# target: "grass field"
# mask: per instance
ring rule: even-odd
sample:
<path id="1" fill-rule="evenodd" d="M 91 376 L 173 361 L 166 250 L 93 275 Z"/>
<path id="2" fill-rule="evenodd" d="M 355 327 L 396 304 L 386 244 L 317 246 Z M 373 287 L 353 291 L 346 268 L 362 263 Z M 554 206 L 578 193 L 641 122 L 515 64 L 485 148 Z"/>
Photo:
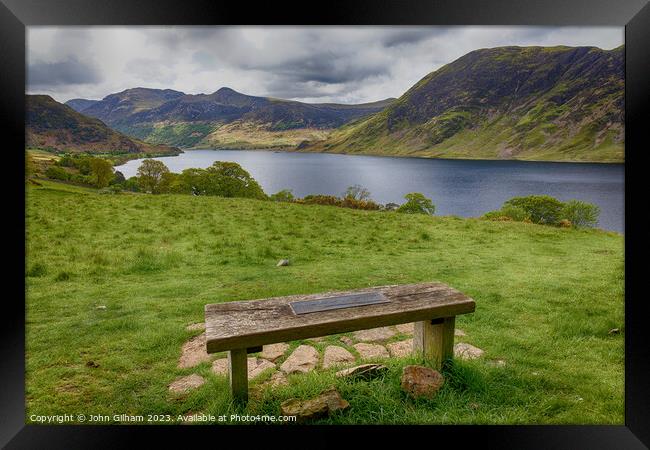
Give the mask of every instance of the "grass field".
<path id="1" fill-rule="evenodd" d="M 44 181 L 41 186 L 28 185 L 26 210 L 27 230 L 26 368 L 27 422 L 32 414 L 182 414 L 200 412 L 218 415 L 234 413 L 278 415 L 280 403 L 292 397 L 308 398 L 334 384 L 352 407 L 318 423 L 427 424 L 624 424 L 624 236 L 606 231 L 561 229 L 523 223 L 492 222 L 451 217 L 431 217 L 213 197 L 129 194 L 101 195 L 91 190 Z M 401 369 L 414 359 L 390 359 L 386 376 L 369 382 L 337 379 L 333 369 L 290 376 L 287 387 L 255 389 L 270 373 L 251 384 L 251 400 L 244 410 L 231 405 L 227 379 L 213 374 L 207 361 L 192 369 L 176 368 L 182 344 L 201 331 L 187 332 L 186 325 L 203 320 L 203 306 L 208 303 L 436 280 L 447 283 L 476 299 L 476 313 L 457 317 L 457 327 L 468 333 L 464 341 L 486 350 L 485 357 L 468 362 L 457 359 L 436 399 L 411 401 L 400 390 Z M 207 383 L 183 397 L 170 394 L 166 386 L 178 376 L 195 373 L 205 376 Z M 274 266 L 281 257 L 293 260 L 289 267 Z M 488 364 L 494 358 L 506 360 L 505 368 Z M 313 344 L 322 350 L 328 341 Z M 617 327 L 620 334 L 607 333 Z"/>

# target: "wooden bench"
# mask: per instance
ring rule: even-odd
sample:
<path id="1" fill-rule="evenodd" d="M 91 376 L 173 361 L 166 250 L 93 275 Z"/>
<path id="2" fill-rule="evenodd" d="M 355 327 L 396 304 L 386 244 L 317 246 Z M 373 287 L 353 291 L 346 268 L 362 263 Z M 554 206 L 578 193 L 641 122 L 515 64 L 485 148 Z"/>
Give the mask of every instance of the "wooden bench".
<path id="1" fill-rule="evenodd" d="M 453 358 L 455 315 L 474 312 L 475 308 L 474 300 L 445 284 L 434 282 L 428 283 L 374 287 L 349 291 L 279 297 L 205 305 L 206 345 L 208 353 L 228 351 L 230 385 L 234 399 L 248 401 L 247 354 L 261 351 L 263 345 L 399 324 L 415 322 L 413 350 L 440 368 L 445 361 Z"/>

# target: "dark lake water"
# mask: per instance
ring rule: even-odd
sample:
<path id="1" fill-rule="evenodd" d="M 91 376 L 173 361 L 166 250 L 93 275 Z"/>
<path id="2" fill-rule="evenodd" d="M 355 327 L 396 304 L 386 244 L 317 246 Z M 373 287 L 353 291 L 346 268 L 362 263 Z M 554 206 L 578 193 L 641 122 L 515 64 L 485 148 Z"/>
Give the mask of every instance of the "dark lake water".
<path id="1" fill-rule="evenodd" d="M 464 217 L 477 217 L 491 210 L 499 209 L 503 202 L 512 197 L 535 194 L 547 194 L 562 200 L 576 199 L 596 204 L 602 208 L 598 227 L 624 233 L 624 164 L 555 163 L 543 162 L 454 160 L 301 153 L 243 150 L 192 150 L 178 156 L 154 158 L 164 162 L 172 172 L 180 172 L 189 167 L 206 168 L 216 160 L 237 162 L 257 180 L 268 195 L 284 189 L 291 189 L 294 195 L 301 197 L 310 194 L 327 194 L 340 196 L 349 185 L 360 184 L 371 192 L 372 199 L 380 203 L 404 203 L 403 195 L 410 192 L 420 192 L 432 199 L 436 207 L 436 215 L 456 215 Z M 142 160 L 133 160 L 116 168 L 128 178 L 135 175 Z"/>

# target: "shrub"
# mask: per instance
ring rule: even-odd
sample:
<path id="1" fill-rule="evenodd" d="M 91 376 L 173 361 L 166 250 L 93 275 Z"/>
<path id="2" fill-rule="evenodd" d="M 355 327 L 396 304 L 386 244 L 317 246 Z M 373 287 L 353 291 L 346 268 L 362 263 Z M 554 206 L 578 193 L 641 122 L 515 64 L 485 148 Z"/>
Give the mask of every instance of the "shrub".
<path id="1" fill-rule="evenodd" d="M 365 188 L 357 184 L 348 187 L 346 191 L 343 195 L 343 199 L 351 199 L 359 201 L 366 200 L 370 200 L 370 192 Z"/>
<path id="2" fill-rule="evenodd" d="M 136 177 L 132 177 L 124 181 L 123 186 L 124 190 L 127 190 L 133 192 L 139 192 L 140 190 L 140 186 L 138 182 L 138 178 Z"/>
<path id="3" fill-rule="evenodd" d="M 92 180 L 90 176 L 86 175 L 78 174 L 73 174 L 71 175 L 70 176 L 70 180 L 74 183 L 86 185 L 90 185 L 92 184 Z"/>
<path id="4" fill-rule="evenodd" d="M 383 206 L 382 210 L 387 211 L 394 211 L 398 209 L 400 205 L 396 203 L 389 202 Z"/>
<path id="5" fill-rule="evenodd" d="M 401 205 L 396 211 L 402 213 L 415 214 L 426 214 L 430 215 L 434 214 L 435 210 L 435 206 L 430 199 L 426 198 L 423 194 L 415 192 L 413 193 L 408 193 L 403 197 L 408 201 Z"/>
<path id="6" fill-rule="evenodd" d="M 271 195 L 270 198 L 271 200 L 281 202 L 293 202 L 295 199 L 293 195 L 291 190 L 285 189 Z"/>
<path id="7" fill-rule="evenodd" d="M 46 171 L 46 176 L 51 179 L 62 180 L 69 180 L 70 178 L 70 174 L 62 168 L 60 167 L 54 166 L 50 166 Z"/>
<path id="8" fill-rule="evenodd" d="M 340 206 L 348 208 L 366 210 L 380 210 L 380 205 L 376 203 L 371 200 L 360 200 L 350 197 L 345 197 L 341 202 Z"/>
<path id="9" fill-rule="evenodd" d="M 565 228 L 569 228 L 573 226 L 570 220 L 565 219 L 561 219 L 559 223 L 559 226 Z"/>
<path id="10" fill-rule="evenodd" d="M 562 213 L 563 203 L 553 197 L 545 195 L 533 195 L 522 197 L 515 197 L 505 202 L 503 207 L 517 207 L 522 209 L 533 223 L 553 225 L 557 225 L 562 217 Z"/>
<path id="11" fill-rule="evenodd" d="M 118 171 L 116 171 L 115 170 L 114 175 L 110 183 L 112 185 L 119 184 L 123 184 L 126 180 L 122 172 Z"/>
<path id="12" fill-rule="evenodd" d="M 328 195 L 316 194 L 318 195 L 308 195 L 303 198 L 301 203 L 308 204 L 315 204 L 333 206 L 341 206 L 343 201 L 339 198 L 334 196 Z"/>
<path id="13" fill-rule="evenodd" d="M 576 228 L 593 227 L 597 225 L 600 212 L 600 208 L 596 205 L 576 200 L 571 200 L 563 204 L 561 216 L 565 220 L 569 221 L 572 226 Z"/>
<path id="14" fill-rule="evenodd" d="M 483 218 L 489 220 L 505 220 L 518 221 L 522 222 L 529 218 L 528 214 L 526 212 L 523 208 L 515 206 L 509 205 L 505 205 L 499 210 L 491 211 L 483 215 Z"/>

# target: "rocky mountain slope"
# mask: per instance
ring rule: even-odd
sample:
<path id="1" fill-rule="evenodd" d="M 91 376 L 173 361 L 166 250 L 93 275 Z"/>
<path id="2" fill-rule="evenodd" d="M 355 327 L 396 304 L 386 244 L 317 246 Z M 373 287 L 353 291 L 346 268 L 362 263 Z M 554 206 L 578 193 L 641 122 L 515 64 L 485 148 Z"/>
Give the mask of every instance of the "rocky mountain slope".
<path id="1" fill-rule="evenodd" d="M 122 153 L 175 154 L 179 153 L 179 149 L 167 146 L 155 145 L 131 138 L 113 130 L 98 119 L 85 116 L 66 105 L 57 102 L 48 95 L 26 95 L 26 147 L 60 151 L 121 154 Z"/>
<path id="2" fill-rule="evenodd" d="M 324 139 L 301 146 L 303 151 L 460 158 L 595 161 L 619 162 L 624 160 L 624 50 L 623 46 L 607 51 L 592 47 L 503 47 L 473 51 L 429 74 L 382 111 L 339 128 Z"/>

